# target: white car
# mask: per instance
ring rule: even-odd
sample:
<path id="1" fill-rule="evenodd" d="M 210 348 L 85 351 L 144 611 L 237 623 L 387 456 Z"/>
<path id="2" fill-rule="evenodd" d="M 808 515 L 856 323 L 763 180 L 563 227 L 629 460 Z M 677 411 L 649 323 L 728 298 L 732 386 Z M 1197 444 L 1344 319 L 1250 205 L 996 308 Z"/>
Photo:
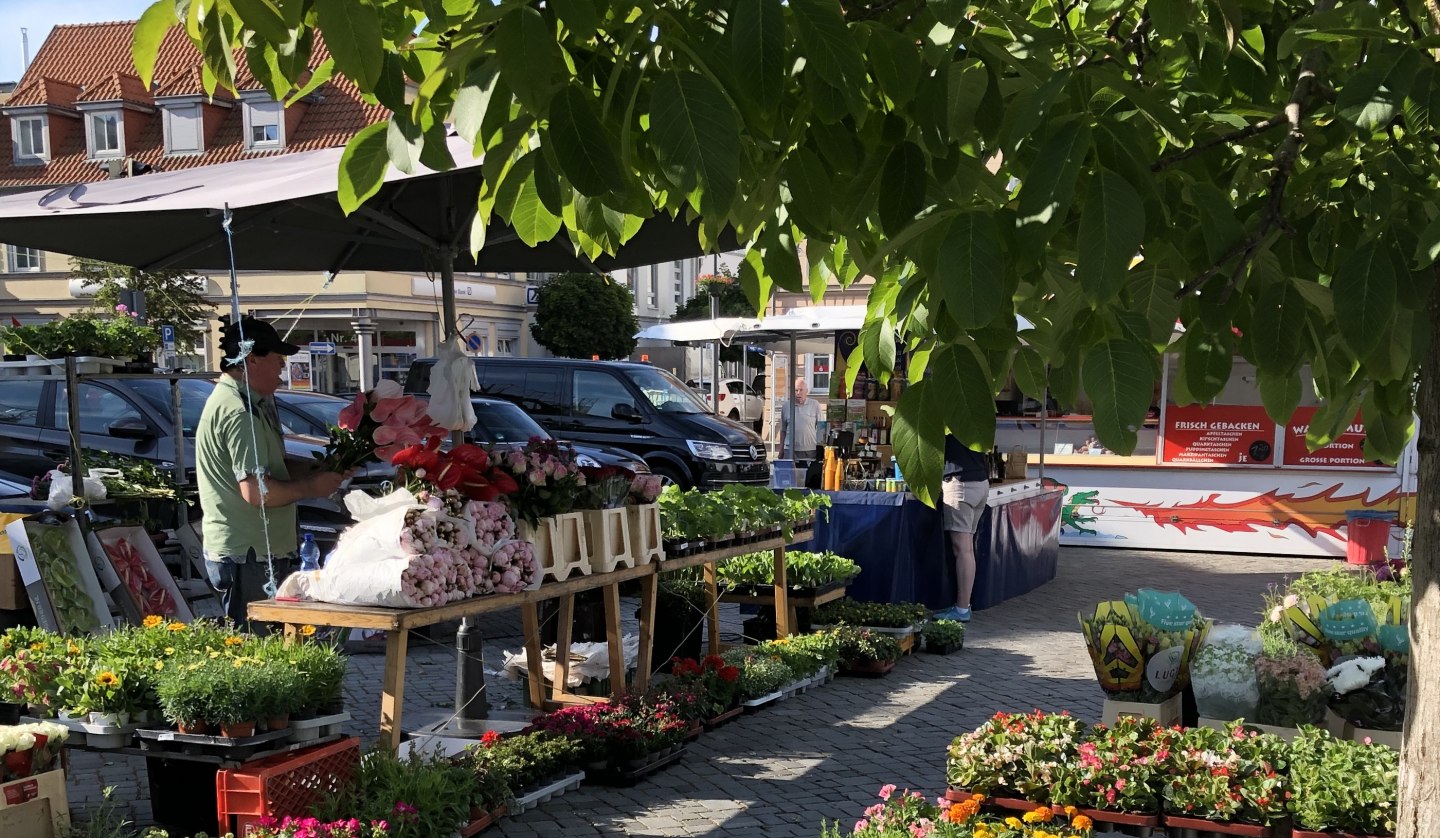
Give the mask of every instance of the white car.
<path id="1" fill-rule="evenodd" d="M 724 417 L 737 421 L 754 422 L 762 419 L 765 401 L 740 379 L 721 379 L 719 414 Z M 709 380 L 691 380 L 686 383 L 703 398 L 708 407 L 710 403 L 711 389 Z"/>

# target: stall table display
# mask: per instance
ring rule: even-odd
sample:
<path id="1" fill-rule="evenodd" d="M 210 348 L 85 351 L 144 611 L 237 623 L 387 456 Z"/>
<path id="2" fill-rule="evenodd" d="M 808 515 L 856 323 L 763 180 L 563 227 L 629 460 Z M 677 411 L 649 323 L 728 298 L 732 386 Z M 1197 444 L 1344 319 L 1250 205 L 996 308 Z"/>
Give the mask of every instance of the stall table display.
<path id="1" fill-rule="evenodd" d="M 792 605 L 787 583 L 785 558 L 786 544 L 784 538 L 771 538 L 756 542 L 733 546 L 663 561 L 657 565 L 660 572 L 675 571 L 699 566 L 703 568 L 706 593 L 706 607 L 709 653 L 714 654 L 721 652 L 718 602 L 727 600 L 719 594 L 716 569 L 718 563 L 730 558 L 770 550 L 774 555 L 774 592 L 771 596 L 737 598 L 729 601 L 739 601 L 749 604 L 775 605 L 777 637 L 787 636 L 795 630 L 797 623 L 794 613 L 795 605 L 809 605 L 800 601 Z M 837 588 L 836 596 L 843 596 L 845 588 Z"/>
<path id="2" fill-rule="evenodd" d="M 812 540 L 792 547 L 815 551 L 830 550 L 855 560 L 863 570 L 849 585 L 849 596 L 864 601 L 893 602 L 920 602 L 933 609 L 953 605 L 954 565 L 940 513 L 906 492 L 826 492 L 832 502 L 829 518 L 818 519 Z M 1009 480 L 993 485 L 977 530 L 976 549 L 977 573 L 971 602 L 976 609 L 988 608 L 1041 586 L 1056 576 L 1063 493 L 1036 480 Z"/>

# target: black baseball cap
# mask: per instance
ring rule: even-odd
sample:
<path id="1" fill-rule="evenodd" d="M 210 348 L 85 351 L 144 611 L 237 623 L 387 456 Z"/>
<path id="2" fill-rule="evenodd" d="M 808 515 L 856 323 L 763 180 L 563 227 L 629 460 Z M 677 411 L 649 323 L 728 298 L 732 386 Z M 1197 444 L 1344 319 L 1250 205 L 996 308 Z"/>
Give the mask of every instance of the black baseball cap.
<path id="1" fill-rule="evenodd" d="M 227 345 L 230 351 L 238 351 L 240 340 L 249 340 L 254 342 L 253 351 L 258 354 L 276 353 L 287 356 L 300 352 L 299 346 L 283 340 L 273 326 L 265 321 L 245 315 L 238 325 L 227 322 L 222 327 L 222 343 Z"/>

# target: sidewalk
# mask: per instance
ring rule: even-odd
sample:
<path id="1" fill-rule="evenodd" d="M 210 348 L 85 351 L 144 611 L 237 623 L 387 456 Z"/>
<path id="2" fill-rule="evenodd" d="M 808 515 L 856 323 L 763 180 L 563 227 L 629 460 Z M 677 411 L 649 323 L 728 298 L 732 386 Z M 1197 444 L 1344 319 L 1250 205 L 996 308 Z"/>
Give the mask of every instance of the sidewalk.
<path id="1" fill-rule="evenodd" d="M 683 761 L 645 779 L 633 789 L 581 788 L 484 833 L 499 836 L 600 835 L 665 836 L 762 836 L 814 838 L 824 818 L 851 824 L 885 782 L 938 794 L 944 787 L 944 752 L 949 740 L 1000 710 L 1068 710 L 1085 719 L 1097 720 L 1103 699 L 1079 634 L 1076 612 L 1140 587 L 1180 590 L 1216 621 L 1255 623 L 1267 585 L 1326 564 L 1318 560 L 1069 548 L 1062 549 L 1059 576 L 1049 585 L 975 616 L 963 651 L 947 657 L 919 655 L 904 658 L 890 676 L 880 679 L 842 679 L 735 722 L 693 743 Z M 150 819 L 143 759 L 76 753 L 68 786 L 75 811 L 98 799 L 104 786 L 117 786 L 117 796 L 133 799 L 136 820 Z M 450 645 L 414 638 L 407 675 L 406 718 L 447 714 L 453 709 L 454 653 Z M 345 688 L 351 732 L 372 742 L 378 731 L 380 655 L 354 655 Z M 519 616 L 506 614 L 483 622 L 487 670 L 500 667 L 501 651 L 520 647 Z M 518 684 L 490 675 L 486 684 L 493 710 L 521 710 Z M 739 620 L 731 605 L 726 622 L 735 631 Z"/>

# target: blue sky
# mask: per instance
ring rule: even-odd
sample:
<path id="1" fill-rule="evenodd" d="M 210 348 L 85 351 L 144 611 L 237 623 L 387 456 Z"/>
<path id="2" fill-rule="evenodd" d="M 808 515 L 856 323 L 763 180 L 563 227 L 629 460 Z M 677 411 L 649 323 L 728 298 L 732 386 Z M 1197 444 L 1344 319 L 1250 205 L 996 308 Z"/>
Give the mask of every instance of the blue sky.
<path id="1" fill-rule="evenodd" d="M 17 81 L 22 73 L 21 27 L 28 30 L 31 58 L 35 55 L 53 26 L 61 24 L 127 20 L 136 20 L 154 0 L 0 0 L 0 81 Z"/>

